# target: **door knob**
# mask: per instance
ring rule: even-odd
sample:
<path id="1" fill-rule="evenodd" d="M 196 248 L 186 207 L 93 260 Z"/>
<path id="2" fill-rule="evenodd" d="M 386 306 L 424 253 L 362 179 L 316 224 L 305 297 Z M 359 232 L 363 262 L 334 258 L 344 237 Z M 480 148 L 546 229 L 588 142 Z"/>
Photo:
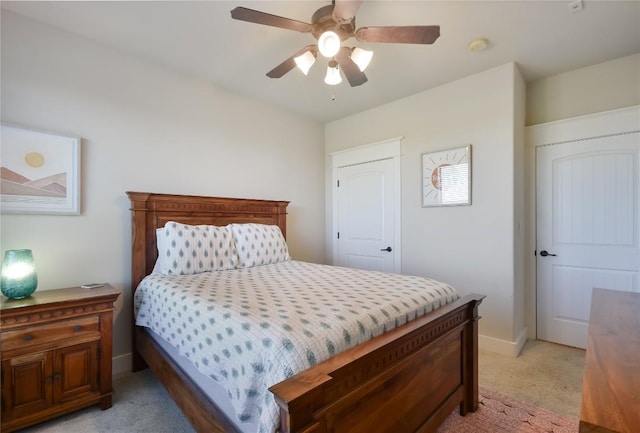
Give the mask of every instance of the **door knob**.
<path id="1" fill-rule="evenodd" d="M 541 250 L 543 251 L 540 251 L 540 256 L 544 257 L 551 256 L 557 256 L 557 254 L 549 253 L 549 252 L 545 250 Z"/>
<path id="2" fill-rule="evenodd" d="M 392 249 L 389 245 L 388 247 L 380 250 L 381 251 L 391 252 L 392 250 Z"/>

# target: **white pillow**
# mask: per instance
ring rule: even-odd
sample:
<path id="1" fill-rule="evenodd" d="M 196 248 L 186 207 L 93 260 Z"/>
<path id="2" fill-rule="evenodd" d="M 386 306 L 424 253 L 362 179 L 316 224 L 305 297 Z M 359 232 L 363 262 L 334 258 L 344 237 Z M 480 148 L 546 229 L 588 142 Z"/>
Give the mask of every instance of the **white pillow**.
<path id="1" fill-rule="evenodd" d="M 277 225 L 267 225 L 261 224 L 249 223 L 247 224 L 230 224 L 229 226 L 235 237 L 236 246 L 239 259 L 239 267 L 249 267 L 270 264 L 290 260 L 287 244 L 281 231 Z"/>
<path id="2" fill-rule="evenodd" d="M 218 270 L 232 269 L 236 267 L 237 261 L 237 255 L 232 234 L 226 227 L 219 227 L 204 225 L 195 226 L 169 221 L 163 228 L 156 231 L 157 238 L 158 258 L 154 271 L 169 275 L 187 275 Z"/>

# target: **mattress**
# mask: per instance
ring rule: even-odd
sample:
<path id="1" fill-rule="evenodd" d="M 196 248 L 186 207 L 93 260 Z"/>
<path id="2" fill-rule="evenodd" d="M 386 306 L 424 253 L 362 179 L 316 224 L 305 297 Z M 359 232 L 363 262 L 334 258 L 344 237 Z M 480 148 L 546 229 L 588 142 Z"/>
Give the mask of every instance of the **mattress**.
<path id="1" fill-rule="evenodd" d="M 247 422 L 240 423 L 237 419 L 234 408 L 229 399 L 225 388 L 210 377 L 200 373 L 193 363 L 188 359 L 180 354 L 178 350 L 161 337 L 148 329 L 148 334 L 174 362 L 191 381 L 208 397 L 210 401 L 214 402 L 218 408 L 231 424 L 235 425 L 238 431 L 242 433 L 254 433 L 258 432 L 258 427 L 257 423 Z"/>
<path id="2" fill-rule="evenodd" d="M 449 285 L 425 278 L 314 264 L 297 261 L 284 261 L 276 264 L 183 276 L 154 274 L 145 277 L 136 290 L 134 304 L 137 325 L 149 328 L 172 346 L 200 372 L 223 387 L 232 406 L 238 424 L 255 423 L 260 433 L 274 433 L 278 422 L 278 408 L 268 387 L 350 348 L 458 299 L 458 293 Z"/>

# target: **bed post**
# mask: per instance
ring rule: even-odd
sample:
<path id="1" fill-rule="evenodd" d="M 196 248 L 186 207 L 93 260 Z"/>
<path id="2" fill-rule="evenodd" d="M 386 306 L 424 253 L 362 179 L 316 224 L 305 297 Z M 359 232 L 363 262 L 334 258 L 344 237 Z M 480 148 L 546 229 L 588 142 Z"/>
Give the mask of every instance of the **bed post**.
<path id="1" fill-rule="evenodd" d="M 277 220 L 278 220 L 277 224 L 280 228 L 286 240 L 286 227 L 287 207 L 289 202 L 283 201 L 279 201 L 281 202 L 277 202 Z"/>
<path id="2" fill-rule="evenodd" d="M 471 319 L 465 326 L 463 332 L 463 356 L 462 365 L 463 369 L 462 374 L 462 378 L 464 389 L 463 400 L 460 405 L 460 415 L 464 416 L 469 412 L 475 412 L 478 407 L 478 394 L 479 390 L 478 379 L 478 321 L 480 317 L 478 315 L 478 307 L 484 296 L 466 305 Z"/>
<path id="3" fill-rule="evenodd" d="M 131 202 L 132 228 L 132 249 L 131 253 L 132 273 L 131 289 L 132 297 L 139 283 L 146 275 L 145 271 L 146 267 L 146 258 L 147 254 L 146 247 L 146 201 L 150 194 L 146 193 L 127 192 Z M 147 364 L 139 354 L 136 344 L 135 329 L 132 329 L 132 370 L 135 372 L 147 368 Z M 131 309 L 133 327 L 135 327 L 135 319 Z"/>

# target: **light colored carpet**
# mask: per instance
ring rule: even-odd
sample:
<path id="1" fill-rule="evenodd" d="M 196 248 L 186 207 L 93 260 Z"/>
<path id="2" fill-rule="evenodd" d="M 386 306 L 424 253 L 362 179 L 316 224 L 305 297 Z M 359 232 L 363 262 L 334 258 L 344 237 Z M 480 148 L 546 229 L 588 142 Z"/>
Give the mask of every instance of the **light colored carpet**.
<path id="1" fill-rule="evenodd" d="M 580 410 L 582 393 L 582 382 L 585 360 L 585 350 L 578 349 L 537 340 L 530 340 L 526 344 L 519 357 L 516 358 L 479 350 L 479 385 L 565 416 L 578 419 Z"/>
<path id="2" fill-rule="evenodd" d="M 480 351 L 479 358 L 479 368 L 480 386 L 570 418 L 578 419 L 580 405 L 582 377 L 584 366 L 584 351 L 539 341 L 529 341 L 525 347 L 520 357 L 516 358 Z M 112 408 L 102 412 L 97 405 L 24 430 L 21 433 L 192 433 L 193 429 L 164 389 L 149 370 L 121 376 L 114 380 L 115 391 Z"/>
<path id="3" fill-rule="evenodd" d="M 121 376 L 114 380 L 114 387 L 115 391 L 112 408 L 102 411 L 98 405 L 93 406 L 21 431 L 21 433 L 149 433 L 194 433 L 194 430 L 163 387 L 155 378 L 149 369 L 143 371 Z"/>

